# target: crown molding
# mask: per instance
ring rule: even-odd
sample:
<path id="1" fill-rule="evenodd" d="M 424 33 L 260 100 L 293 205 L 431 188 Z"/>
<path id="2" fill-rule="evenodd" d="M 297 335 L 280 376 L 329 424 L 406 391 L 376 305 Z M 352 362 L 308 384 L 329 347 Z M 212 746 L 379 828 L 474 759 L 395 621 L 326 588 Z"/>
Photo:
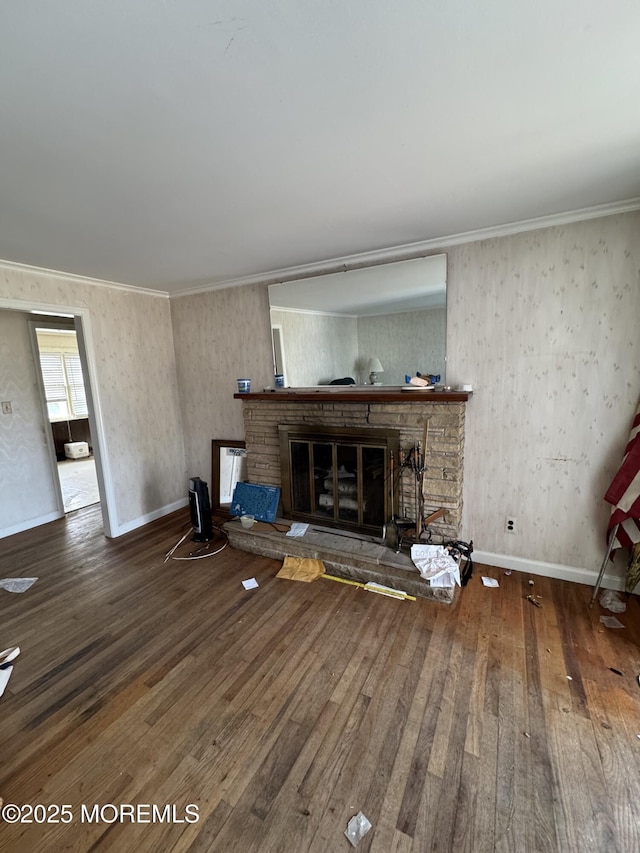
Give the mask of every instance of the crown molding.
<path id="1" fill-rule="evenodd" d="M 417 258 L 432 254 L 436 254 L 449 247 L 496 238 L 598 218 L 640 210 L 640 196 L 629 199 L 535 218 L 386 248 L 317 262 L 289 267 L 243 277 L 208 283 L 176 291 L 159 290 L 84 276 L 0 259 L 0 270 L 43 275 L 51 278 L 169 299 L 195 295 L 234 287 L 254 284 L 265 285 L 324 275 L 357 268 Z"/>
<path id="2" fill-rule="evenodd" d="M 335 273 L 373 265 L 413 259 L 440 252 L 446 248 L 546 228 L 640 210 L 640 196 L 622 201 L 609 203 L 558 214 L 554 214 L 437 238 L 327 260 L 315 263 L 305 264 L 199 286 L 169 293 L 171 299 L 239 286 L 255 284 L 273 284 Z"/>
<path id="3" fill-rule="evenodd" d="M 22 273 L 34 274 L 68 282 L 104 287 L 122 291 L 134 292 L 143 295 L 169 298 L 169 293 L 165 291 L 94 278 L 67 272 L 18 263 L 0 259 L 0 270 L 12 271 Z"/>

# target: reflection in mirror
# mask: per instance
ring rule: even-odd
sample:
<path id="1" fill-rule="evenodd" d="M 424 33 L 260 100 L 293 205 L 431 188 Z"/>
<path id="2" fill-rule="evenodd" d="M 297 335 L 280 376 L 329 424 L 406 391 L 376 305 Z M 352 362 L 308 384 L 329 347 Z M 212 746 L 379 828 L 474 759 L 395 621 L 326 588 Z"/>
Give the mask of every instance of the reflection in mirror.
<path id="1" fill-rule="evenodd" d="M 357 384 L 405 385 L 405 375 L 440 374 L 440 383 L 445 384 L 446 342 L 446 254 L 356 269 L 269 286 L 269 296 L 274 352 L 274 372 L 283 374 L 288 387 L 305 387 L 328 384 L 347 377 Z"/>
<path id="2" fill-rule="evenodd" d="M 212 487 L 211 502 L 212 510 L 217 511 L 228 512 L 231 505 L 234 490 L 237 483 L 246 479 L 246 450 L 244 441 L 228 440 L 212 440 Z"/>

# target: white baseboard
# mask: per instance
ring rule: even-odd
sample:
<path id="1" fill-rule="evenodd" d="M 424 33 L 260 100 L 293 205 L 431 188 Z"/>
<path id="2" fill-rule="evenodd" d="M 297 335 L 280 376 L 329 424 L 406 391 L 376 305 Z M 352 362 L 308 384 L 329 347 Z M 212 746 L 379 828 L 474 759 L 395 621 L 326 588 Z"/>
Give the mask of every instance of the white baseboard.
<path id="1" fill-rule="evenodd" d="M 0 539 L 16 534 L 59 519 L 64 517 L 64 513 L 56 511 L 51 513 L 38 517 L 25 520 L 16 525 L 6 528 L 0 529 Z"/>
<path id="2" fill-rule="evenodd" d="M 481 563 L 500 568 L 513 570 L 536 575 L 548 577 L 595 586 L 597 579 L 597 573 L 586 569 L 563 565 L 474 550 L 473 557 L 475 563 Z M 624 591 L 624 578 L 617 575 L 604 573 L 601 588 Z"/>
<path id="3" fill-rule="evenodd" d="M 187 506 L 189 502 L 188 497 L 185 497 L 145 515 L 137 518 L 118 526 L 113 535 L 113 539 L 132 531 L 164 516 L 172 513 Z"/>

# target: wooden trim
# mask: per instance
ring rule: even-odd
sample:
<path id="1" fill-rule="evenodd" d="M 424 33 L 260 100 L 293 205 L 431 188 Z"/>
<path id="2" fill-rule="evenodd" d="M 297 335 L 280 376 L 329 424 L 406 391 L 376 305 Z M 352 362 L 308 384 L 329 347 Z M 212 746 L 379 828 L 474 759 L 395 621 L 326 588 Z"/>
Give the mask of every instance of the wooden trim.
<path id="1" fill-rule="evenodd" d="M 291 403 L 304 402 L 376 402 L 380 403 L 395 402 L 410 403 L 417 402 L 421 403 L 430 402 L 448 403 L 453 402 L 467 402 L 471 396 L 471 392 L 453 391 L 449 392 L 439 391 L 410 391 L 369 389 L 357 390 L 352 390 L 348 386 L 344 386 L 338 391 L 328 391 L 325 387 L 317 390 L 307 389 L 285 389 L 266 392 L 234 393 L 234 398 L 249 402 L 257 401 L 264 402 Z"/>

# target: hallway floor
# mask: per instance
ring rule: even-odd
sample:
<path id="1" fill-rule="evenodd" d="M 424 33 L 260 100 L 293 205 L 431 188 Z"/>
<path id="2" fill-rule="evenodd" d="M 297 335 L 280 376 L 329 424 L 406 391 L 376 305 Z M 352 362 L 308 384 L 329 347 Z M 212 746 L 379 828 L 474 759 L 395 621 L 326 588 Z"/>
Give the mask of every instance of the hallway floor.
<path id="1" fill-rule="evenodd" d="M 64 503 L 64 512 L 70 512 L 99 502 L 100 500 L 96 474 L 95 461 L 93 457 L 75 460 L 65 459 L 57 463 Z"/>

